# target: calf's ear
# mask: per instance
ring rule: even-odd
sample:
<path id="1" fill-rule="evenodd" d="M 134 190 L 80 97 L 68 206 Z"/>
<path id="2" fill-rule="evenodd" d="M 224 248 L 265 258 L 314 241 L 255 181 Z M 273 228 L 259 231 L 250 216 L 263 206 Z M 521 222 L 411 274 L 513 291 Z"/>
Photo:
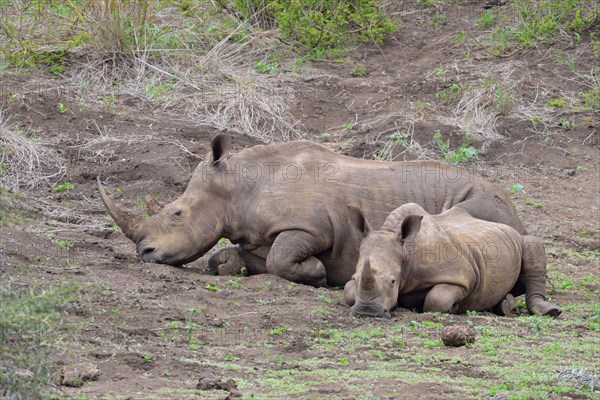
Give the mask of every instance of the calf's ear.
<path id="1" fill-rule="evenodd" d="M 362 234 L 363 238 L 367 236 L 370 232 L 371 228 L 360 208 L 353 206 L 348 206 L 348 221 L 350 226 Z"/>
<path id="2" fill-rule="evenodd" d="M 401 224 L 400 228 L 396 234 L 396 239 L 402 246 L 407 242 L 413 241 L 420 229 L 423 216 L 417 215 L 410 215 L 405 217 Z"/>
<path id="3" fill-rule="evenodd" d="M 213 166 L 219 168 L 220 164 L 225 158 L 228 154 L 231 146 L 232 136 L 225 134 L 220 134 L 215 137 L 211 143 L 211 152 L 209 156 L 209 160 Z"/>

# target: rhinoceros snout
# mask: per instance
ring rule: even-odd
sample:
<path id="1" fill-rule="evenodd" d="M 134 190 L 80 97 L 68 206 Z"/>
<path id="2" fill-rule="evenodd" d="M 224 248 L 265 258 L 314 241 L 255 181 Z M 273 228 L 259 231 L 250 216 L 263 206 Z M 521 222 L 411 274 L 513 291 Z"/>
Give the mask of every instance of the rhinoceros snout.
<path id="1" fill-rule="evenodd" d="M 351 315 L 357 317 L 363 316 L 376 317 L 381 317 L 385 319 L 390 319 L 391 315 L 389 311 L 384 307 L 378 304 L 374 303 L 356 303 L 351 309 Z"/>

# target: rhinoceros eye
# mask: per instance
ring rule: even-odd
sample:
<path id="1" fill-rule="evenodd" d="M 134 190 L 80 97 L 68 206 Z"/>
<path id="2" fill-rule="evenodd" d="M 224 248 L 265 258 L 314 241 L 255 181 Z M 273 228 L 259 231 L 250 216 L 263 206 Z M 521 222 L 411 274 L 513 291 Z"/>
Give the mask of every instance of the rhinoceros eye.
<path id="1" fill-rule="evenodd" d="M 390 282 L 389 280 L 391 286 L 395 286 L 394 285 L 396 281 L 396 279 L 394 278 L 390 278 Z"/>
<path id="2" fill-rule="evenodd" d="M 183 215 L 183 211 L 182 210 L 179 210 L 175 211 L 171 214 L 170 219 L 174 221 L 177 221 L 181 219 Z"/>

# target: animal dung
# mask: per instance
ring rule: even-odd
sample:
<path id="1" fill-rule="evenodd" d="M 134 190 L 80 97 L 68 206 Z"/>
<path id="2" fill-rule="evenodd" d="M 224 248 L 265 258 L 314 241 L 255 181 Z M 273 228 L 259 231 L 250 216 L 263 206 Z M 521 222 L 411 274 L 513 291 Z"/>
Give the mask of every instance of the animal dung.
<path id="1" fill-rule="evenodd" d="M 475 339 L 475 334 L 474 330 L 466 326 L 457 325 L 453 325 L 444 327 L 441 332 L 441 338 L 445 346 L 458 347 L 463 346 L 467 344 L 474 343 Z"/>

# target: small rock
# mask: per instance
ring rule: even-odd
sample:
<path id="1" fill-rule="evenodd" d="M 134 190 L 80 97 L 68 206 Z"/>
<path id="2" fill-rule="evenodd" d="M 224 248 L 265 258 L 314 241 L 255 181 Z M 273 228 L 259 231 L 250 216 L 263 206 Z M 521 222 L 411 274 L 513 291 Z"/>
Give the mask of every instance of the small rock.
<path id="1" fill-rule="evenodd" d="M 563 168 L 559 170 L 559 173 L 565 176 L 575 176 L 577 171 L 576 168 Z"/>
<path id="2" fill-rule="evenodd" d="M 196 385 L 196 389 L 203 390 L 214 390 L 219 389 L 220 380 L 211 376 L 206 376 L 208 377 L 201 377 L 199 380 L 198 384 Z"/>
<path id="3" fill-rule="evenodd" d="M 63 366 L 61 373 L 60 385 L 71 387 L 81 387 L 85 382 L 97 380 L 100 374 L 99 369 L 94 364 L 82 362 Z"/>
<path id="4" fill-rule="evenodd" d="M 237 389 L 237 385 L 234 380 L 230 379 L 225 382 L 219 379 L 212 376 L 200 377 L 198 384 L 196 385 L 196 389 L 201 390 L 219 390 L 230 391 L 227 399 L 234 400 L 241 399 L 241 392 Z"/>
<path id="5" fill-rule="evenodd" d="M 474 343 L 475 339 L 475 332 L 470 328 L 465 326 L 457 325 L 447 326 L 442 329 L 441 336 L 444 345 L 449 346 L 458 347 L 463 346 L 469 343 Z"/>

